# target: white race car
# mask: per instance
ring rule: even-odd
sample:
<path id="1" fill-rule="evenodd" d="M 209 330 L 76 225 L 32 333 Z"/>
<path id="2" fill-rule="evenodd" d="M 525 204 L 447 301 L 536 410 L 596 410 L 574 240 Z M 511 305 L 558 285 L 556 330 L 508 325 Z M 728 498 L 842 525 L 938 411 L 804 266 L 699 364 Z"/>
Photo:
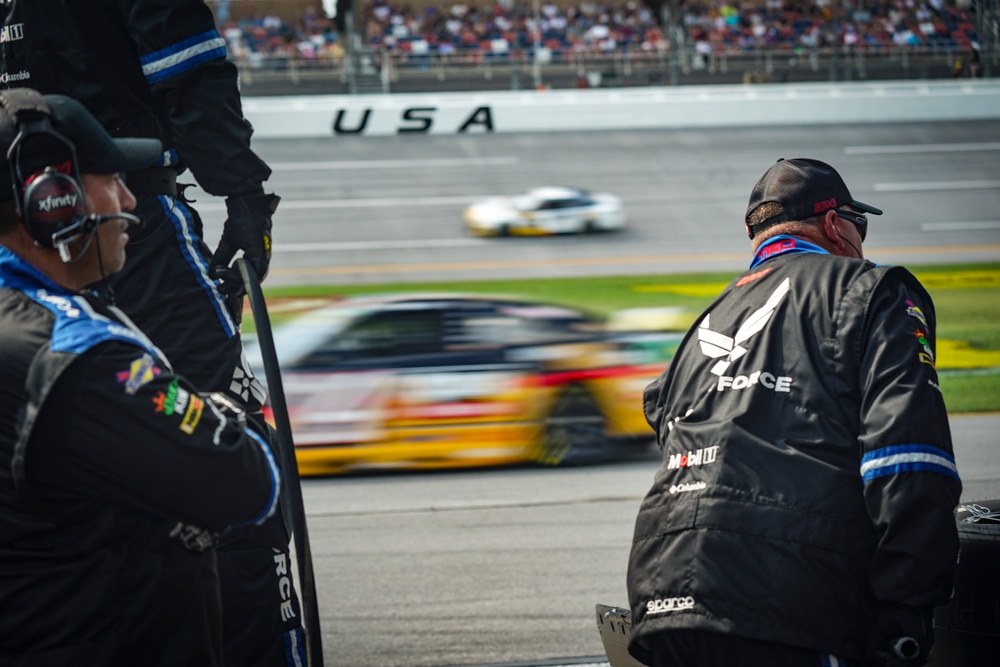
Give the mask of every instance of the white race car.
<path id="1" fill-rule="evenodd" d="M 466 208 L 464 215 L 466 225 L 474 234 L 486 236 L 573 234 L 616 230 L 624 227 L 625 215 L 621 199 L 616 195 L 609 193 L 595 193 L 568 187 L 547 186 L 533 189 L 522 195 L 513 197 L 495 197 L 475 202 Z"/>

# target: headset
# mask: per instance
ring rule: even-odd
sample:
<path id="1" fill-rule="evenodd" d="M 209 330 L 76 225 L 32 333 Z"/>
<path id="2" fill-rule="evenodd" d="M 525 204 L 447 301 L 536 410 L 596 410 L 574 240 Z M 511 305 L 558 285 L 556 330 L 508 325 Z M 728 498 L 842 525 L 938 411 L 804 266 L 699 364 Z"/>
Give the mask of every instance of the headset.
<path id="1" fill-rule="evenodd" d="M 18 89 L 0 92 L 0 106 L 6 110 L 14 121 L 17 133 L 6 154 L 11 173 L 16 210 L 30 236 L 38 246 L 57 249 L 64 264 L 74 261 L 69 246 L 71 242 L 94 232 L 101 223 L 117 218 L 124 218 L 134 225 L 141 221 L 136 216 L 126 213 L 88 215 L 74 144 L 52 127 L 53 114 L 44 97 L 34 89 Z M 41 166 L 37 165 L 40 155 L 49 156 Z M 86 252 L 86 248 L 75 259 Z"/>

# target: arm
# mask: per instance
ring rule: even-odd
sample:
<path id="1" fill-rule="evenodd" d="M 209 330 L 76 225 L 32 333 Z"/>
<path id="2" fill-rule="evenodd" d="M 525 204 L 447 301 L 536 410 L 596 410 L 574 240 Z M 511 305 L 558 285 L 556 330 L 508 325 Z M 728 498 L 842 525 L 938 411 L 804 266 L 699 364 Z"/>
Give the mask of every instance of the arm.
<path id="1" fill-rule="evenodd" d="M 242 427 L 211 402 L 199 396 L 186 380 L 154 366 L 144 371 L 144 352 L 130 345 L 116 342 L 99 345 L 72 363 L 46 399 L 28 450 L 28 478 L 41 497 L 67 500 L 76 497 L 93 498 L 172 520 L 178 520 L 214 530 L 244 523 L 260 523 L 274 512 L 279 490 L 278 471 L 270 451 L 258 434 Z"/>
<path id="2" fill-rule="evenodd" d="M 238 250 L 242 250 L 262 281 L 267 274 L 271 253 L 271 220 L 279 200 L 275 195 L 264 193 L 263 184 L 272 171 L 250 148 L 252 128 L 243 115 L 235 65 L 226 60 L 226 42 L 216 30 L 211 12 L 201 0 L 119 0 L 126 18 L 127 29 L 136 46 L 157 114 L 169 133 L 166 143 L 177 150 L 181 162 L 189 168 L 200 185 L 210 194 L 227 197 L 228 219 L 211 265 L 234 291 L 239 291 L 239 276 L 226 270 Z"/>
<path id="3" fill-rule="evenodd" d="M 226 196 L 263 193 L 262 184 L 270 176 L 270 169 L 250 148 L 252 128 L 243 116 L 235 66 L 226 60 L 226 46 L 223 38 L 216 30 L 211 10 L 200 0 L 119 0 L 129 33 L 135 45 L 160 118 L 170 135 L 165 143 L 177 149 L 180 156 L 206 191 L 217 196 Z"/>
<path id="4" fill-rule="evenodd" d="M 926 633 L 929 650 L 929 620 L 934 606 L 946 603 L 950 596 L 959 546 L 953 511 L 960 497 L 961 485 L 955 465 L 947 415 L 935 368 L 935 312 L 930 298 L 913 276 L 900 268 L 889 271 L 876 288 L 868 310 L 866 337 L 861 359 L 862 419 L 862 472 L 865 500 L 878 540 L 870 570 L 870 585 L 882 609 L 876 624 L 873 650 L 881 650 L 892 636 Z"/>

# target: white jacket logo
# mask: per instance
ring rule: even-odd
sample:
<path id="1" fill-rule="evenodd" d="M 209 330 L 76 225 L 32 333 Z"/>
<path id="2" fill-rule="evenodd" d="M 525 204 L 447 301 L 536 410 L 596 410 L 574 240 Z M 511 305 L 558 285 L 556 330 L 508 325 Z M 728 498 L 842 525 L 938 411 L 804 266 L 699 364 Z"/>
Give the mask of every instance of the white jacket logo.
<path id="1" fill-rule="evenodd" d="M 695 602 L 694 598 L 689 596 L 683 597 L 674 597 L 659 599 L 655 599 L 647 602 L 647 615 L 667 613 L 694 608 Z"/>
<path id="2" fill-rule="evenodd" d="M 727 388 L 742 389 L 759 383 L 775 391 L 789 391 L 792 379 L 786 376 L 776 376 L 765 371 L 757 371 L 747 376 L 737 376 L 733 377 L 724 375 L 732 363 L 747 353 L 748 349 L 742 345 L 756 334 L 762 331 L 782 299 L 790 290 L 790 280 L 786 278 L 774 291 L 763 306 L 750 315 L 740 326 L 733 338 L 710 329 L 710 315 L 705 316 L 698 328 L 698 340 L 702 353 L 709 358 L 720 360 L 712 367 L 711 372 L 720 377 L 716 390 L 721 391 Z"/>

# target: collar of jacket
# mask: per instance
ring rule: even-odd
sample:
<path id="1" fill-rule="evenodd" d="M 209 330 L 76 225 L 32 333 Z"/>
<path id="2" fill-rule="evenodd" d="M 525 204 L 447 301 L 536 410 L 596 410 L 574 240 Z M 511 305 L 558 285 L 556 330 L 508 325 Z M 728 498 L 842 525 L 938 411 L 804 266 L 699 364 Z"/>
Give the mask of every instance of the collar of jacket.
<path id="1" fill-rule="evenodd" d="M 828 251 L 817 245 L 799 238 L 788 235 L 779 235 L 769 240 L 758 248 L 751 262 L 750 267 L 752 269 L 764 262 L 775 257 L 787 254 L 802 253 L 830 254 Z"/>
<path id="2" fill-rule="evenodd" d="M 81 354 L 100 342 L 116 340 L 133 344 L 152 354 L 160 363 L 167 364 L 163 355 L 145 335 L 126 320 L 122 320 L 116 310 L 103 305 L 104 313 L 97 311 L 103 306 L 91 304 L 84 295 L 75 293 L 60 286 L 8 248 L 0 246 L 0 287 L 22 292 L 33 301 L 51 312 L 55 318 L 52 330 L 50 347 L 53 351 Z"/>

